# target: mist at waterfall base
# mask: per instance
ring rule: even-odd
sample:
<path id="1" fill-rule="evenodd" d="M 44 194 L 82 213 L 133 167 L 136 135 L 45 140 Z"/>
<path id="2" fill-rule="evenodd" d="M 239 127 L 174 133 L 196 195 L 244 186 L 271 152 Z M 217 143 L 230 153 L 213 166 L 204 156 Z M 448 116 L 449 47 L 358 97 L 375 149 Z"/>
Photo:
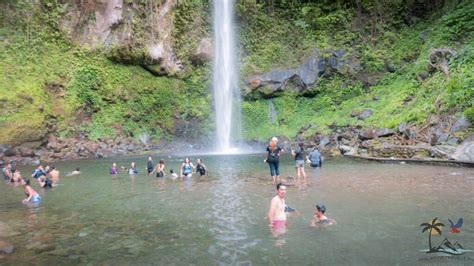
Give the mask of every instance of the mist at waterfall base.
<path id="1" fill-rule="evenodd" d="M 232 138 L 240 129 L 240 96 L 238 88 L 238 79 L 235 56 L 236 52 L 235 45 L 235 39 L 233 19 L 233 12 L 234 0 L 216 0 L 214 3 L 214 50 L 213 73 L 213 92 L 215 107 L 215 117 L 216 129 L 214 153 L 223 154 L 232 154 L 244 152 L 241 148 L 233 145 Z"/>

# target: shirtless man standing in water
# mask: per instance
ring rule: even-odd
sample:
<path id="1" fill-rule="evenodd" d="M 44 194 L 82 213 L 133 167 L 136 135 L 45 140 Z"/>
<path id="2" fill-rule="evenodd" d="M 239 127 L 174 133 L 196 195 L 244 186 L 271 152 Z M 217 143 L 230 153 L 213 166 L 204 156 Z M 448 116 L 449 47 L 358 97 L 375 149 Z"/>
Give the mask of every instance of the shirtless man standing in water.
<path id="1" fill-rule="evenodd" d="M 281 183 L 276 184 L 277 194 L 271 201 L 270 206 L 268 214 L 269 225 L 274 236 L 277 236 L 286 233 L 287 227 L 288 226 L 287 217 L 285 211 L 285 202 L 286 186 Z"/>

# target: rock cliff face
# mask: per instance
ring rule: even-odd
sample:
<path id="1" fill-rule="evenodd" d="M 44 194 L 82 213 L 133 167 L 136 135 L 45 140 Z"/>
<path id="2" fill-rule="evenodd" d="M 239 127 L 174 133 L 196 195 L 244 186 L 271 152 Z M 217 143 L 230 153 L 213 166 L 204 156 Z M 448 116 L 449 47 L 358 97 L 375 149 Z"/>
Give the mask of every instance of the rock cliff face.
<path id="1" fill-rule="evenodd" d="M 173 75 L 182 70 L 181 62 L 176 57 L 173 47 L 173 40 L 172 35 L 174 14 L 173 9 L 177 2 L 176 0 L 154 1 L 144 4 L 138 4 L 134 2 L 119 0 L 98 0 L 96 1 L 86 1 L 82 3 L 70 4 L 64 10 L 68 10 L 60 24 L 60 28 L 74 41 L 83 46 L 88 46 L 94 49 L 105 49 L 109 58 L 120 63 L 140 65 L 155 75 Z"/>
<path id="2" fill-rule="evenodd" d="M 292 87 L 299 95 L 312 95 L 315 93 L 310 89 L 318 82 L 321 77 L 328 77 L 336 73 L 345 74 L 354 74 L 362 69 L 355 56 L 347 54 L 344 50 L 328 51 L 321 52 L 314 50 L 312 54 L 297 68 L 285 69 L 276 69 L 269 72 L 255 75 L 248 78 L 246 82 L 248 86 L 244 92 L 246 98 L 260 97 L 267 98 L 272 98 L 277 96 L 287 89 Z"/>

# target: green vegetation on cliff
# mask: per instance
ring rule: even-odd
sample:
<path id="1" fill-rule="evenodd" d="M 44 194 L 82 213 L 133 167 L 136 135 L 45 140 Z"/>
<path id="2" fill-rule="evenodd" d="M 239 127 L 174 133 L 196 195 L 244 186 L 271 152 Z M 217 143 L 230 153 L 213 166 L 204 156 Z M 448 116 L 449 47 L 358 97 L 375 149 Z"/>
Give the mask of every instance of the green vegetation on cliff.
<path id="1" fill-rule="evenodd" d="M 430 114 L 465 115 L 470 121 L 474 121 L 473 93 L 474 87 L 474 3 L 470 1 L 381 1 L 361 1 L 255 1 L 236 1 L 237 25 L 239 30 L 242 88 L 247 86 L 244 80 L 252 75 L 278 69 L 298 67 L 315 49 L 322 53 L 341 50 L 361 67 L 359 71 L 335 74 L 323 77 L 311 88 L 312 94 L 304 97 L 294 92 L 291 88 L 272 100 L 260 98 L 242 101 L 243 138 L 264 140 L 273 135 L 285 135 L 292 139 L 302 127 L 313 125 L 304 135 L 329 131 L 328 125 L 360 125 L 366 127 L 395 127 L 402 122 L 423 123 Z M 0 70 L 3 74 L 0 84 L 0 126 L 0 143 L 16 144 L 41 141 L 48 131 L 63 136 L 85 135 L 92 139 L 121 135 L 137 137 L 144 132 L 156 138 L 177 136 L 188 138 L 211 136 L 213 131 L 210 80 L 211 66 L 207 63 L 193 64 L 193 55 L 202 38 L 211 36 L 212 9 L 209 1 L 181 1 L 174 7 L 173 36 L 175 54 L 185 67 L 178 75 L 153 76 L 140 65 L 126 65 L 109 61 L 118 52 L 112 48 L 88 48 L 70 40 L 60 28 L 64 13 L 71 7 L 52 0 L 38 1 L 10 0 L 0 2 L 2 12 L 0 32 Z M 431 49 L 449 47 L 457 53 L 449 61 L 449 75 L 427 67 Z M 141 39 L 140 30 L 148 30 L 152 26 L 140 29 L 140 22 L 148 16 L 150 2 L 128 0 L 125 4 L 133 5 L 138 17 L 131 25 Z M 373 109 L 374 114 L 366 120 L 359 120 L 349 114 L 367 108 Z"/>
<path id="2" fill-rule="evenodd" d="M 63 12 L 55 1 L 45 1 L 40 5 L 26 1 L 13 1 L 0 6 L 5 13 L 0 34 L 0 70 L 3 74 L 0 84 L 0 100 L 3 105 L 0 121 L 3 129 L 0 134 L 0 143 L 18 144 L 44 138 L 46 131 L 56 131 L 61 136 L 84 134 L 93 139 L 118 135 L 138 137 L 142 132 L 157 138 L 175 135 L 175 129 L 181 121 L 198 121 L 201 126 L 184 134 L 190 138 L 209 134 L 212 130 L 210 119 L 210 97 L 205 80 L 209 71 L 205 68 L 197 68 L 184 78 L 158 77 L 154 76 L 139 66 L 117 64 L 108 60 L 102 50 L 94 50 L 76 45 L 62 35 L 57 28 L 60 19 L 57 14 Z"/>
<path id="3" fill-rule="evenodd" d="M 415 3 L 403 1 L 364 1 L 362 6 L 351 5 L 350 1 L 343 5 L 339 3 L 305 3 L 294 1 L 289 4 L 271 4 L 265 5 L 245 2 L 239 5 L 240 19 L 245 26 L 241 32 L 241 40 L 247 56 L 243 60 L 242 72 L 244 76 L 278 69 L 296 67 L 314 50 L 343 50 L 352 55 L 363 68 L 357 73 L 345 75 L 338 74 L 319 80 L 312 89 L 315 93 L 314 97 L 304 97 L 291 92 L 291 85 L 282 96 L 270 100 L 264 99 L 250 100 L 242 104 L 245 138 L 265 140 L 273 135 L 285 135 L 290 138 L 295 136 L 302 126 L 313 125 L 305 134 L 309 135 L 315 132 L 327 132 L 329 125 L 360 125 L 366 127 L 384 127 L 395 128 L 402 122 L 422 123 L 431 114 L 449 114 L 464 115 L 473 122 L 474 76 L 474 2 L 461 0 L 457 3 L 431 5 L 429 1 Z M 437 70 L 428 70 L 429 49 L 451 47 L 457 54 L 451 58 L 449 66 L 449 77 Z M 375 114 L 363 121 L 350 116 L 351 112 L 366 109 L 371 108 Z M 272 103 L 276 112 L 270 114 Z"/>

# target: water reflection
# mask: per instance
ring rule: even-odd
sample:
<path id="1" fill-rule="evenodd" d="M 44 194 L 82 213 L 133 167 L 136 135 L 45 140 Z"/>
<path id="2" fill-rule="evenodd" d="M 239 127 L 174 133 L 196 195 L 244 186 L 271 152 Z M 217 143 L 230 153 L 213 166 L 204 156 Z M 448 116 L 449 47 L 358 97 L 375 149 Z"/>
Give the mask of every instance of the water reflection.
<path id="1" fill-rule="evenodd" d="M 214 220 L 214 225 L 210 230 L 214 236 L 215 242 L 209 247 L 209 251 L 219 264 L 243 264 L 250 263 L 247 250 L 248 249 L 258 244 L 259 240 L 248 234 L 248 227 L 255 223 L 249 217 L 254 215 L 255 211 L 252 205 L 245 196 L 245 186 L 243 180 L 238 177 L 238 166 L 232 157 L 222 157 L 219 166 L 220 170 L 223 174 L 219 180 L 213 184 L 212 190 L 212 198 L 209 199 L 211 208 L 210 218 Z"/>

